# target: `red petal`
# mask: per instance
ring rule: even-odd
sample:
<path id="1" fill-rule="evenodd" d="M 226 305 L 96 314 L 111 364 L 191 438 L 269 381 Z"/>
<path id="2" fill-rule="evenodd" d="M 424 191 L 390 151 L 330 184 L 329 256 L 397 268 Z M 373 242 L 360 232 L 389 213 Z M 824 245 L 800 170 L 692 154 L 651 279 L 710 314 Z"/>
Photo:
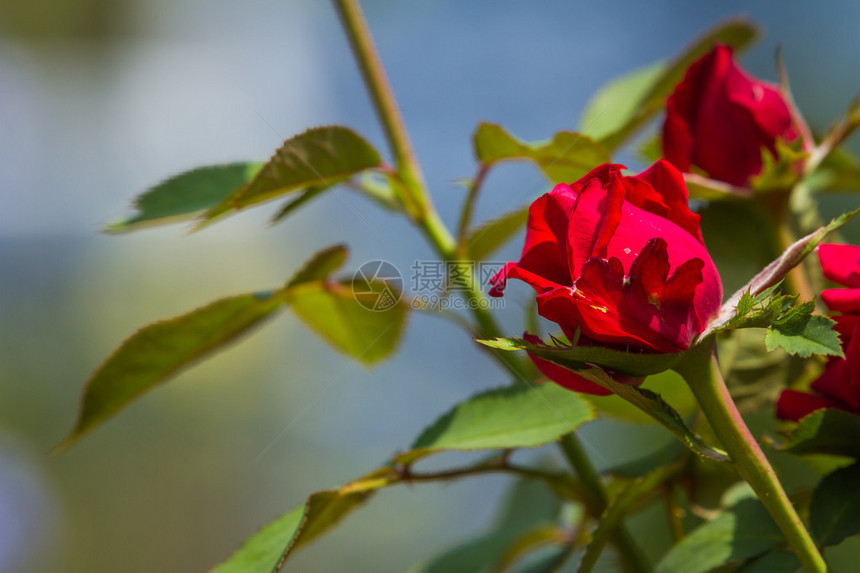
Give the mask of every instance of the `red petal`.
<path id="1" fill-rule="evenodd" d="M 855 313 L 860 312 L 860 288 L 855 288 L 851 289 L 830 289 L 826 290 L 821 293 L 822 299 L 830 310 L 845 313 Z"/>
<path id="2" fill-rule="evenodd" d="M 827 398 L 793 390 L 784 390 L 776 403 L 777 417 L 781 419 L 797 421 L 809 414 L 819 409 L 839 407 L 837 403 Z"/>
<path id="3" fill-rule="evenodd" d="M 620 262 L 615 258 L 608 260 L 595 258 L 590 260 L 583 266 L 582 275 L 577 281 L 575 289 L 560 288 L 538 296 L 538 307 L 540 315 L 571 329 L 579 326 L 584 336 L 599 342 L 618 345 L 628 345 L 638 349 L 652 350 L 660 352 L 673 352 L 679 350 L 646 323 L 639 322 L 627 311 L 623 298 L 624 272 Z"/>
<path id="4" fill-rule="evenodd" d="M 719 45 L 715 50 L 711 69 L 699 95 L 696 119 L 692 126 L 694 144 L 693 163 L 701 167 L 713 178 L 741 186 L 746 185 L 749 178 L 760 172 L 762 166 L 760 145 L 761 135 L 752 115 L 744 108 L 730 101 L 727 78 L 735 65 L 729 48 Z M 738 84 L 734 82 L 731 89 L 738 90 Z"/>
<path id="5" fill-rule="evenodd" d="M 860 246 L 835 244 L 821 244 L 818 248 L 818 253 L 824 275 L 830 280 L 847 287 L 860 288 Z"/>
<path id="6" fill-rule="evenodd" d="M 844 359 L 835 358 L 829 361 L 823 373 L 810 385 L 811 389 L 841 404 L 843 408 L 857 410 L 860 406 L 860 398 L 851 384 L 851 375 L 848 362 Z"/>
<path id="7" fill-rule="evenodd" d="M 696 305 L 694 300 L 697 288 L 703 281 L 702 270 L 704 263 L 701 259 L 692 259 L 677 268 L 671 279 L 667 279 L 670 269 L 669 257 L 665 240 L 658 238 L 651 240 L 632 264 L 628 279 L 626 311 L 638 320 L 658 332 L 678 350 L 687 350 L 694 336 L 703 330 L 704 323 L 699 323 L 695 310 Z"/>
<path id="8" fill-rule="evenodd" d="M 791 113 L 782 93 L 776 85 L 753 78 L 732 59 L 732 64 L 728 69 L 725 80 L 725 86 L 729 100 L 748 112 L 760 132 L 760 143 L 775 153 L 774 141 L 778 137 L 789 139 L 789 132 L 796 133 L 792 128 L 792 118 Z"/>
<path id="9" fill-rule="evenodd" d="M 681 171 L 689 172 L 692 164 L 694 141 L 693 137 L 692 126 L 696 118 L 696 110 L 699 95 L 711 69 L 715 54 L 713 50 L 695 62 L 688 68 L 682 81 L 676 86 L 674 91 L 667 100 L 666 113 L 666 119 L 663 128 L 662 146 L 665 158 Z"/>
<path id="10" fill-rule="evenodd" d="M 552 191 L 536 200 L 530 207 L 525 242 L 519 264 L 524 269 L 559 284 L 572 284 L 568 265 L 566 243 L 568 222 L 564 212 L 572 210 L 576 197 L 567 186 L 559 185 Z"/>
<path id="11" fill-rule="evenodd" d="M 687 231 L 701 243 L 704 244 L 700 228 L 700 216 L 689 210 L 689 195 L 682 173 L 668 162 L 661 159 L 656 162 L 650 167 L 636 176 L 625 178 L 628 185 L 627 199 L 635 205 L 658 214 L 663 214 L 648 208 L 644 202 L 640 203 L 637 199 L 639 194 L 634 195 L 631 190 L 630 182 L 637 181 L 645 182 L 660 198 L 661 202 L 665 207 L 665 217 Z"/>

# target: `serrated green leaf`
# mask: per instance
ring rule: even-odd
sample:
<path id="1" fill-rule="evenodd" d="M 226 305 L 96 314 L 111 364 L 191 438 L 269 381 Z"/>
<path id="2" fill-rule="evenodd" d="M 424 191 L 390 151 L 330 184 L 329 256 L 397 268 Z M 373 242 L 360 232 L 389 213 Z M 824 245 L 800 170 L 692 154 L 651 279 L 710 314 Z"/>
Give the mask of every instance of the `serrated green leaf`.
<path id="1" fill-rule="evenodd" d="M 345 262 L 348 256 L 348 250 L 345 245 L 335 245 L 324 249 L 314 254 L 286 283 L 285 288 L 289 289 L 308 282 L 321 281 L 327 279 L 329 275 L 341 267 Z"/>
<path id="2" fill-rule="evenodd" d="M 741 297 L 736 306 L 736 317 L 745 317 L 752 310 L 754 305 L 754 301 L 752 297 L 748 291 L 743 293 Z"/>
<path id="3" fill-rule="evenodd" d="M 234 341 L 272 315 L 282 305 L 282 299 L 270 292 L 235 296 L 219 300 L 184 315 L 154 323 L 141 329 L 122 344 L 93 375 L 87 383 L 78 420 L 71 434 L 58 448 L 64 448 L 147 391 L 189 365 Z"/>
<path id="4" fill-rule="evenodd" d="M 322 491 L 312 494 L 306 502 L 267 525 L 251 537 L 227 560 L 212 570 L 212 573 L 269 573 L 280 570 L 291 555 L 298 549 L 310 543 L 337 525 L 351 513 L 367 501 L 377 489 L 398 483 L 400 479 L 388 469 L 382 468 L 340 488 Z"/>
<path id="5" fill-rule="evenodd" d="M 836 322 L 827 317 L 819 315 L 803 315 L 797 314 L 792 316 L 783 323 L 775 322 L 773 326 L 766 331 L 765 344 L 769 351 L 779 347 L 791 354 L 806 358 L 814 354 L 844 357 L 838 333 L 832 328 Z"/>
<path id="6" fill-rule="evenodd" d="M 776 259 L 769 264 L 744 286 L 733 294 L 723 305 L 719 314 L 708 325 L 700 336 L 702 339 L 715 332 L 724 329 L 735 315 L 738 303 L 743 294 L 747 292 L 755 298 L 768 289 L 774 287 L 792 268 L 798 264 L 817 246 L 825 239 L 827 235 L 843 226 L 860 212 L 859 208 L 835 218 L 829 223 L 797 241 L 791 245 Z"/>
<path id="7" fill-rule="evenodd" d="M 200 167 L 169 178 L 136 198 L 134 203 L 137 213 L 130 217 L 110 224 L 106 229 L 107 233 L 123 233 L 145 227 L 171 223 L 190 219 L 216 205 L 251 181 L 260 170 L 263 164 L 259 162 L 244 162 L 231 164 Z"/>
<path id="8" fill-rule="evenodd" d="M 519 338 L 498 338 L 490 340 L 478 340 L 482 345 L 502 350 L 525 350 L 539 357 L 571 369 L 581 369 L 592 363 L 614 371 L 633 376 L 645 376 L 662 372 L 671 368 L 680 358 L 680 354 L 664 353 L 647 353 L 625 352 L 597 346 L 553 346 L 531 343 Z"/>
<path id="9" fill-rule="evenodd" d="M 815 306 L 814 300 L 796 305 L 797 295 L 776 295 L 776 287 L 772 287 L 752 298 L 748 292 L 743 295 L 737 306 L 736 314 L 718 330 L 723 331 L 750 328 L 767 328 L 777 324 L 782 329 L 802 328 Z"/>
<path id="10" fill-rule="evenodd" d="M 823 546 L 836 545 L 848 537 L 860 533 L 860 476 L 860 464 L 856 463 L 848 467 L 839 469 L 823 478 L 814 491 L 810 508 L 810 524 L 811 532 L 818 543 Z M 860 435 L 855 435 L 855 439 L 860 440 Z"/>
<path id="11" fill-rule="evenodd" d="M 678 471 L 678 467 L 668 466 L 656 470 L 644 476 L 631 480 L 622 487 L 610 502 L 600 517 L 598 526 L 592 535 L 592 539 L 586 549 L 578 568 L 578 573 L 588 573 L 592 571 L 597 562 L 613 531 L 620 525 L 633 506 L 647 496 L 673 474 Z"/>
<path id="12" fill-rule="evenodd" d="M 753 42 L 758 34 L 757 28 L 750 22 L 738 18 L 721 23 L 704 34 L 669 64 L 656 63 L 634 71 L 613 81 L 594 96 L 584 112 L 581 122 L 582 131 L 599 139 L 610 153 L 642 126 L 655 114 L 663 109 L 666 98 L 682 78 L 688 67 L 697 59 L 706 53 L 718 42 L 734 47 L 739 52 Z"/>
<path id="13" fill-rule="evenodd" d="M 797 454 L 826 454 L 852 457 L 860 460 L 860 416 L 835 408 L 818 409 L 802 418 L 792 433 L 790 438 L 782 448 L 786 451 Z"/>
<path id="14" fill-rule="evenodd" d="M 476 228 L 467 239 L 468 252 L 475 261 L 484 261 L 492 254 L 523 229 L 528 219 L 528 207 L 526 206 L 496 218 Z"/>
<path id="15" fill-rule="evenodd" d="M 284 295 L 291 311 L 308 326 L 336 349 L 369 366 L 387 357 L 396 349 L 408 316 L 408 307 L 399 297 L 400 293 L 389 293 L 395 302 L 381 304 L 365 295 L 355 292 L 350 284 L 322 281 L 304 283 L 288 289 Z M 375 289 L 371 295 L 378 296 L 391 286 L 374 280 Z"/>
<path id="16" fill-rule="evenodd" d="M 399 462 L 406 464 L 435 452 L 449 450 L 467 451 L 485 449 L 498 449 L 540 446 L 553 441 L 595 418 L 591 405 L 577 393 L 566 390 L 553 383 L 535 384 L 520 383 L 516 385 L 499 388 L 480 393 L 457 405 L 426 429 L 414 442 L 411 449 L 398 457 Z"/>
<path id="17" fill-rule="evenodd" d="M 491 165 L 500 161 L 525 159 L 533 161 L 551 182 L 573 182 L 580 178 L 596 166 L 611 161 L 609 154 L 598 144 L 588 137 L 574 132 L 562 131 L 555 134 L 549 142 L 526 143 L 514 138 L 501 125 L 489 123 L 480 123 L 473 137 L 474 148 L 478 160 L 485 165 Z"/>
<path id="18" fill-rule="evenodd" d="M 318 190 L 332 186 L 362 171 L 380 166 L 382 161 L 377 151 L 361 137 L 350 129 L 340 126 L 327 126 L 310 129 L 289 139 L 282 145 L 249 183 L 207 211 L 201 225 L 235 210 L 264 202 L 290 193 L 313 188 Z"/>
<path id="19" fill-rule="evenodd" d="M 763 553 L 784 542 L 784 538 L 778 527 L 762 504 L 755 498 L 745 497 L 736 503 L 712 520 L 701 525 L 669 550 L 658 565 L 654 573 L 704 573 L 726 564 L 737 564 Z"/>

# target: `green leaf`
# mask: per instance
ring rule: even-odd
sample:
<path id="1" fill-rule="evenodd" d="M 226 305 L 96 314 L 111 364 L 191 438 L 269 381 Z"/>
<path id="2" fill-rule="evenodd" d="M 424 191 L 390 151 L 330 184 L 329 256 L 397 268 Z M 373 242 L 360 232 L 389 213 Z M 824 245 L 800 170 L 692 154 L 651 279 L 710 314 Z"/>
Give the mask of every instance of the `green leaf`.
<path id="1" fill-rule="evenodd" d="M 282 299 L 270 292 L 236 296 L 222 299 L 178 317 L 154 323 L 141 329 L 122 344 L 93 375 L 87 383 L 78 420 L 71 434 L 58 448 L 64 448 L 147 391 L 182 369 L 232 342 L 272 315 L 282 305 Z"/>
<path id="2" fill-rule="evenodd" d="M 645 353 L 625 352 L 607 348 L 594 346 L 553 346 L 531 343 L 519 338 L 498 338 L 490 340 L 478 340 L 478 342 L 488 347 L 502 350 L 525 350 L 534 355 L 573 370 L 582 369 L 590 363 L 632 376 L 645 376 L 662 372 L 671 368 L 680 358 L 680 354 L 664 353 Z"/>
<path id="3" fill-rule="evenodd" d="M 295 536 L 304 520 L 307 509 L 307 504 L 302 504 L 267 525 L 246 541 L 228 560 L 211 570 L 211 573 L 270 573 L 280 560 L 285 548 Z"/>
<path id="4" fill-rule="evenodd" d="M 270 200 L 292 192 L 314 188 L 318 189 L 330 187 L 362 171 L 380 166 L 382 161 L 377 151 L 362 138 L 350 129 L 340 126 L 327 126 L 308 130 L 287 140 L 251 181 L 237 192 L 227 197 L 220 203 L 209 210 L 203 217 L 203 224 L 229 212 Z"/>
<path id="5" fill-rule="evenodd" d="M 592 535 L 592 540 L 586 548 L 578 569 L 578 573 L 587 573 L 593 570 L 613 531 L 621 524 L 634 505 L 649 495 L 672 475 L 678 471 L 679 467 L 675 466 L 668 466 L 656 470 L 642 477 L 631 480 L 614 496 L 601 516 L 599 520 L 598 526 Z"/>
<path id="6" fill-rule="evenodd" d="M 854 465 L 840 469 L 824 477 L 814 491 L 810 508 L 810 522 L 811 532 L 819 544 L 826 546 L 838 544 L 848 537 L 860 533 L 860 476 L 860 464 L 856 463 Z M 855 439 L 860 439 L 860 435 L 855 435 Z"/>
<path id="7" fill-rule="evenodd" d="M 757 28 L 750 22 L 738 18 L 721 23 L 704 34 L 670 63 L 656 63 L 634 71 L 613 81 L 595 95 L 587 107 L 580 122 L 583 132 L 596 138 L 611 152 L 649 120 L 656 113 L 663 109 L 665 100 L 682 78 L 688 67 L 696 60 L 712 49 L 717 42 L 732 46 L 739 52 L 753 42 L 758 34 Z"/>
<path id="8" fill-rule="evenodd" d="M 736 503 L 712 520 L 701 525 L 669 550 L 657 567 L 655 573 L 704 573 L 726 564 L 736 564 L 761 554 L 784 542 L 784 538 L 776 524 L 759 501 L 755 498 L 745 497 Z"/>
<path id="9" fill-rule="evenodd" d="M 609 154 L 598 144 L 588 137 L 574 132 L 562 131 L 555 134 L 550 142 L 525 143 L 513 137 L 501 125 L 489 123 L 480 123 L 474 135 L 473 140 L 476 156 L 482 164 L 491 165 L 501 161 L 527 159 L 533 161 L 551 182 L 573 182 L 580 178 L 596 166 L 611 161 Z"/>
<path id="10" fill-rule="evenodd" d="M 294 314 L 336 349 L 368 365 L 375 363 L 387 357 L 396 349 L 406 322 L 408 307 L 399 297 L 401 293 L 389 293 L 396 302 L 380 305 L 364 296 L 355 293 L 349 284 L 323 281 L 305 283 L 289 288 L 285 294 L 287 303 Z M 374 280 L 373 295 L 378 296 L 389 286 Z"/>
<path id="11" fill-rule="evenodd" d="M 459 571 L 479 573 L 491 570 L 494 564 L 502 560 L 509 548 L 519 539 L 533 531 L 553 524 L 558 520 L 562 502 L 543 483 L 532 480 L 518 480 L 509 490 L 505 504 L 496 518 L 493 526 L 484 534 L 475 539 L 464 542 L 447 551 L 423 565 L 410 570 L 410 573 L 446 573 Z"/>
<path id="12" fill-rule="evenodd" d="M 291 555 L 299 548 L 310 543 L 337 525 L 353 511 L 365 503 L 376 489 L 397 483 L 400 479 L 386 468 L 382 468 L 338 489 L 326 490 L 312 494 L 306 502 L 267 525 L 250 538 L 226 561 L 214 569 L 211 573 L 267 573 L 280 570 Z"/>
<path id="13" fill-rule="evenodd" d="M 598 140 L 605 138 L 625 128 L 640 112 L 639 108 L 647 101 L 647 97 L 665 74 L 667 67 L 664 62 L 656 62 L 627 73 L 610 81 L 601 88 L 590 100 L 581 117 L 580 124 L 582 132 Z"/>
<path id="14" fill-rule="evenodd" d="M 497 449 L 540 446 L 556 440 L 595 417 L 591 405 L 577 393 L 566 390 L 553 383 L 533 385 L 521 383 L 480 393 L 457 405 L 431 425 L 416 439 L 411 450 L 399 456 L 401 463 L 407 463 L 435 452 L 447 450 L 467 451 L 485 449 Z"/>
<path id="15" fill-rule="evenodd" d="M 814 411 L 801 419 L 783 448 L 786 451 L 797 454 L 826 454 L 852 457 L 860 460 L 860 416 L 836 408 L 827 408 Z"/>
<path id="16" fill-rule="evenodd" d="M 806 358 L 814 354 L 844 357 L 838 333 L 832 328 L 836 322 L 827 317 L 818 315 L 807 315 L 802 317 L 794 317 L 793 321 L 781 324 L 778 322 L 768 329 L 765 338 L 766 347 L 770 351 L 779 347 L 791 354 Z"/>
<path id="17" fill-rule="evenodd" d="M 348 249 L 343 245 L 335 245 L 324 249 L 314 254 L 289 280 L 286 284 L 284 288 L 289 289 L 308 282 L 321 281 L 327 279 L 329 275 L 341 267 L 345 262 L 348 255 Z"/>
<path id="18" fill-rule="evenodd" d="M 262 162 L 246 162 L 202 167 L 174 176 L 159 184 L 136 198 L 134 204 L 137 211 L 133 216 L 110 224 L 106 229 L 107 232 L 116 233 L 128 232 L 144 227 L 171 223 L 189 219 L 216 205 L 252 180 L 262 167 Z"/>
<path id="19" fill-rule="evenodd" d="M 475 229 L 467 239 L 468 252 L 475 261 L 484 261 L 492 254 L 520 231 L 525 225 L 528 219 L 528 206 L 518 209 L 486 223 Z"/>

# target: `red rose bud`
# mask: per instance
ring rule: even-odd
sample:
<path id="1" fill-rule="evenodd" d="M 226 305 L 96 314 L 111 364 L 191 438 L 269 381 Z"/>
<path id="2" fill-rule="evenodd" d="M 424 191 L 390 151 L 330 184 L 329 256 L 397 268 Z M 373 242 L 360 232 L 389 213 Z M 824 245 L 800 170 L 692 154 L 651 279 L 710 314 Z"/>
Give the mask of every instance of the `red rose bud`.
<path id="1" fill-rule="evenodd" d="M 668 99 L 662 140 L 664 157 L 682 171 L 690 172 L 692 164 L 702 169 L 709 177 L 739 186 L 746 186 L 751 178 L 762 171 L 762 150 L 766 149 L 777 158 L 776 139 L 780 138 L 789 143 L 802 136 L 805 149 L 809 144 L 806 127 L 792 114 L 792 108 L 778 86 L 751 77 L 733 60 L 731 47 L 717 45 L 712 51 L 693 63 Z"/>
<path id="2" fill-rule="evenodd" d="M 662 159 L 637 176 L 621 176 L 622 165 L 602 164 L 572 185 L 560 184 L 531 204 L 525 244 L 519 263 L 509 263 L 491 279 L 491 296 L 500 296 L 509 278 L 521 279 L 536 290 L 539 315 L 559 324 L 566 335 L 573 340 L 578 329 L 581 343 L 655 352 L 679 352 L 685 350 L 719 310 L 722 298 L 721 279 L 704 245 L 699 226 L 699 217 L 688 209 L 688 193 L 681 173 Z M 546 364 L 536 363 L 548 377 L 557 380 L 559 374 L 550 372 Z M 582 380 L 599 390 L 590 393 L 606 393 L 601 387 Z"/>
<path id="3" fill-rule="evenodd" d="M 837 323 L 835 328 L 840 335 L 845 358 L 830 358 L 823 373 L 810 386 L 812 393 L 789 390 L 783 391 L 777 403 L 777 416 L 782 419 L 797 420 L 820 408 L 838 408 L 860 415 L 860 246 L 825 244 L 819 247 L 819 257 L 824 274 L 828 279 L 846 287 L 842 289 L 829 289 L 822 292 L 822 298 L 830 310 L 843 313 L 834 317 Z"/>

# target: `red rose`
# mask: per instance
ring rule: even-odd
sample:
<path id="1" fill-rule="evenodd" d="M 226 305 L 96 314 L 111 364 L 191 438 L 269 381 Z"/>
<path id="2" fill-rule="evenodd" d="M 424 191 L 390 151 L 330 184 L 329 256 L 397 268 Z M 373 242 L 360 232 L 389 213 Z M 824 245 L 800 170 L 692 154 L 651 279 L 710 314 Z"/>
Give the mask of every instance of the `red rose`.
<path id="1" fill-rule="evenodd" d="M 860 246 L 826 244 L 819 247 L 819 258 L 826 278 L 849 288 L 824 290 L 821 297 L 830 310 L 843 313 L 834 317 L 837 323 L 836 328 L 841 338 L 845 358 L 831 358 L 821 376 L 811 383 L 811 393 L 788 390 L 783 391 L 777 403 L 777 414 L 780 419 L 797 420 L 820 408 L 838 408 L 860 414 Z"/>
<path id="2" fill-rule="evenodd" d="M 662 159 L 641 174 L 627 178 L 620 173 L 624 165 L 602 164 L 572 185 L 560 184 L 531 204 L 524 249 L 519 263 L 509 263 L 491 279 L 491 295 L 500 297 L 509 277 L 523 280 L 537 291 L 538 314 L 559 324 L 569 339 L 579 334 L 581 343 L 658 352 L 685 351 L 719 309 L 723 295 L 720 277 L 704 246 L 699 225 L 699 216 L 689 211 L 687 190 L 681 173 Z M 596 393 L 606 393 L 601 387 L 575 377 Z M 541 360 L 536 363 L 550 377 L 558 381 L 558 372 L 549 373 Z"/>
<path id="3" fill-rule="evenodd" d="M 765 148 L 776 158 L 776 138 L 791 142 L 802 136 L 807 143 L 806 129 L 802 122 L 793 116 L 791 107 L 777 85 L 752 78 L 733 60 L 731 48 L 720 45 L 692 64 L 667 101 L 667 111 L 663 131 L 663 147 L 664 157 L 682 171 L 689 172 L 694 164 L 712 178 L 745 187 L 751 177 L 760 173 L 762 168 L 761 149 Z"/>

